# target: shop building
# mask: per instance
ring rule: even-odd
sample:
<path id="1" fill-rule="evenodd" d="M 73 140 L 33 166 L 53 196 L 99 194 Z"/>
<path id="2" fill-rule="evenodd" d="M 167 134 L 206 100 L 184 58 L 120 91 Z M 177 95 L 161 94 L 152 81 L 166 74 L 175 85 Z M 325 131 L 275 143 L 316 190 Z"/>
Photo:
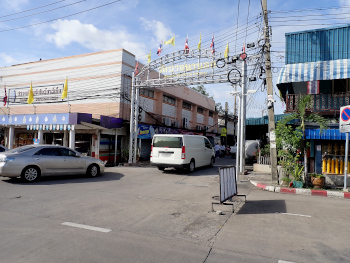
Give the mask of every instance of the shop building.
<path id="1" fill-rule="evenodd" d="M 135 55 L 123 49 L 118 49 L 47 60 L 43 60 L 7 67 L 0 68 L 0 86 L 5 87 L 0 93 L 6 100 L 6 105 L 1 105 L 0 121 L 1 137 L 4 145 L 11 149 L 23 145 L 35 143 L 57 144 L 71 147 L 76 149 L 84 154 L 105 160 L 112 165 L 120 162 L 122 149 L 128 149 L 129 135 L 131 75 L 135 68 Z M 186 133 L 215 135 L 217 131 L 217 114 L 215 110 L 215 101 L 185 86 L 168 88 L 146 89 L 140 89 L 140 121 L 139 148 L 144 159 L 149 158 L 152 130 L 157 133 Z M 62 100 L 61 96 L 66 78 L 68 85 L 68 96 Z M 27 99 L 31 85 L 34 95 L 34 104 L 28 104 Z"/>
<path id="2" fill-rule="evenodd" d="M 340 168 L 340 163 L 345 163 L 344 156 L 345 135 L 339 133 L 339 108 L 350 104 L 350 54 L 349 50 L 350 30 L 350 25 L 326 28 L 289 33 L 286 33 L 286 40 L 285 65 L 280 72 L 277 85 L 286 103 L 286 109 L 285 113 L 290 113 L 296 111 L 300 97 L 307 94 L 311 95 L 312 102 L 309 111 L 318 113 L 330 120 L 329 128 L 321 134 L 319 128 L 309 124 L 306 128 L 306 138 L 310 143 L 311 146 L 309 154 L 309 172 L 322 173 L 336 175 L 342 175 L 345 170 Z M 329 169 L 323 165 L 329 161 L 334 162 L 333 168 Z"/>

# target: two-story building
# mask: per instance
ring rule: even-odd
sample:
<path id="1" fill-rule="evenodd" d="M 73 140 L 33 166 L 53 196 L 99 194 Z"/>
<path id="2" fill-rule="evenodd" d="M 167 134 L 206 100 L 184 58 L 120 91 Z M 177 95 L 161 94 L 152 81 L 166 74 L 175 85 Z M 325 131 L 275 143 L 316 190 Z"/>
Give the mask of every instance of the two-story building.
<path id="1" fill-rule="evenodd" d="M 37 143 L 58 144 L 74 148 L 87 155 L 102 159 L 115 164 L 119 161 L 120 155 L 123 149 L 128 150 L 130 111 L 130 92 L 132 80 L 132 73 L 135 69 L 135 55 L 123 49 L 118 49 L 33 62 L 0 68 L 0 86 L 4 87 L 0 94 L 4 98 L 4 102 L 1 106 L 0 121 L 1 135 L 5 145 L 10 149 L 35 142 Z M 152 126 L 155 133 L 181 133 L 185 132 L 212 135 L 217 131 L 217 113 L 215 113 L 215 101 L 185 86 L 168 88 L 140 89 L 140 95 L 141 116 L 140 123 L 140 130 L 139 139 L 144 138 L 146 133 L 144 128 Z M 150 148 L 150 137 L 142 141 L 141 147 L 144 159 L 148 158 L 147 148 Z M 31 104 L 26 103 L 31 86 L 35 101 Z M 67 98 L 61 98 L 66 78 L 68 86 Z"/>
<path id="2" fill-rule="evenodd" d="M 345 153 L 344 144 L 345 134 L 339 133 L 339 108 L 350 104 L 350 25 L 334 27 L 326 28 L 289 33 L 285 34 L 286 38 L 285 65 L 281 70 L 278 79 L 277 85 L 286 103 L 286 109 L 285 113 L 290 113 L 296 111 L 300 97 L 310 93 L 312 101 L 309 111 L 318 113 L 330 120 L 329 129 L 320 134 L 319 127 L 307 123 L 306 132 L 306 139 L 310 142 L 311 146 L 309 155 L 310 165 L 309 172 L 339 174 L 342 172 L 339 168 L 333 171 L 325 169 L 322 165 L 329 160 L 338 163 L 346 161 L 344 158 Z"/>

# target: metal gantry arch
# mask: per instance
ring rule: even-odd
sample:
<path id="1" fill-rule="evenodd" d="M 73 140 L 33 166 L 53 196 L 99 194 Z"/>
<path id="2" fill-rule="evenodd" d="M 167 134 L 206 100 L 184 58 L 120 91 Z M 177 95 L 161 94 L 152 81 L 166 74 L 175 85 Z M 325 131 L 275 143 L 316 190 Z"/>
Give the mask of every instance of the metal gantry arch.
<path id="1" fill-rule="evenodd" d="M 152 88 L 196 85 L 200 85 L 232 82 L 230 83 L 246 82 L 246 77 L 243 78 L 235 62 L 243 62 L 247 60 L 246 54 L 244 59 L 240 59 L 242 54 L 232 57 L 224 58 L 221 52 L 216 52 L 212 53 L 212 50 L 208 49 L 199 50 L 195 49 L 186 51 L 182 50 L 173 52 L 162 56 L 152 61 L 143 67 L 136 75 L 133 73 L 132 81 L 131 98 L 130 130 L 129 157 L 129 163 L 136 163 L 138 127 L 139 115 L 139 90 L 143 88 Z M 217 61 L 225 62 L 225 67 L 217 67 Z M 241 63 L 243 67 L 241 72 L 246 71 L 246 63 Z M 157 76 L 157 78 L 151 78 L 151 76 Z M 250 59 L 256 59 L 255 56 Z"/>

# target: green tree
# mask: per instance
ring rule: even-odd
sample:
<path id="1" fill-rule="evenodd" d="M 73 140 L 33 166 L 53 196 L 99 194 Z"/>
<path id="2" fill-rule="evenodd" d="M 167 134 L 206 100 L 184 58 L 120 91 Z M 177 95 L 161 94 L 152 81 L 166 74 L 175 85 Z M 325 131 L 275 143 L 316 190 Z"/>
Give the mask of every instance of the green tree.
<path id="1" fill-rule="evenodd" d="M 208 97 L 213 99 L 213 96 L 208 96 L 211 95 L 207 92 L 205 87 L 203 86 L 205 85 L 201 85 L 194 87 L 190 87 L 191 89 L 196 91 Z"/>
<path id="2" fill-rule="evenodd" d="M 307 148 L 305 134 L 305 125 L 307 122 L 316 123 L 320 126 L 320 132 L 321 132 L 328 127 L 328 123 L 327 119 L 316 113 L 315 113 L 308 111 L 311 105 L 311 98 L 310 94 L 305 96 L 301 96 L 300 101 L 299 99 L 297 111 L 287 115 L 284 119 L 280 121 L 282 125 L 286 125 L 294 120 L 299 120 L 300 122 L 300 128 L 302 132 L 303 137 L 304 159 L 304 171 L 305 179 L 308 173 L 307 166 Z"/>

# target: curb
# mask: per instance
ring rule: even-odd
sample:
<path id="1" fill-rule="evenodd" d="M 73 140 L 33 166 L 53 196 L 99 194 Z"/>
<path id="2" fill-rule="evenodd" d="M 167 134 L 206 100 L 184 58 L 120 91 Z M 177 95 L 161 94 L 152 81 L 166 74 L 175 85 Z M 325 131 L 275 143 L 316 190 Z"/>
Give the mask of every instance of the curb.
<path id="1" fill-rule="evenodd" d="M 262 184 L 255 181 L 250 181 L 253 185 L 261 189 L 272 192 L 289 194 L 308 195 L 314 196 L 331 197 L 350 199 L 350 193 L 346 192 L 342 192 L 325 190 L 314 190 L 310 189 L 292 188 L 288 188 L 276 186 L 271 186 Z"/>

